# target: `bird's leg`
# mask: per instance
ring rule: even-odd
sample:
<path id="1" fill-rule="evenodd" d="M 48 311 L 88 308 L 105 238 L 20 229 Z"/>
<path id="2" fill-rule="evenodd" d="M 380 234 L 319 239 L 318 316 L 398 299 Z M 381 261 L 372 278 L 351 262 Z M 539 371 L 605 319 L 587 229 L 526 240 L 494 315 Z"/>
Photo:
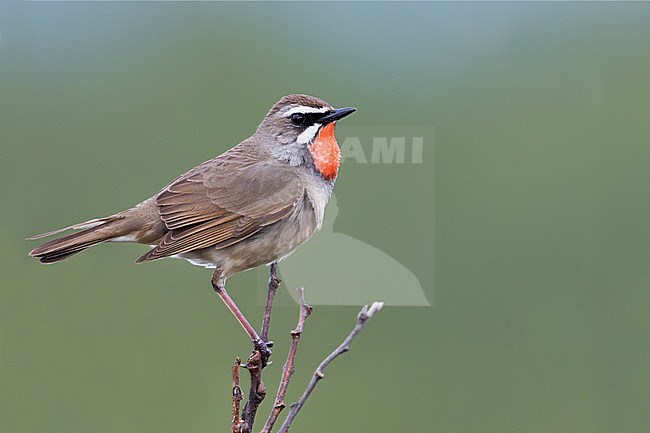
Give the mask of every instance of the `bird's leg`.
<path id="1" fill-rule="evenodd" d="M 217 268 L 213 274 L 212 279 L 212 284 L 215 291 L 249 336 L 253 344 L 255 349 L 259 351 L 262 357 L 263 365 L 266 365 L 267 361 L 271 354 L 271 352 L 267 344 L 258 334 L 245 317 L 234 301 L 229 295 L 225 289 L 225 280 L 222 276 L 220 270 Z"/>

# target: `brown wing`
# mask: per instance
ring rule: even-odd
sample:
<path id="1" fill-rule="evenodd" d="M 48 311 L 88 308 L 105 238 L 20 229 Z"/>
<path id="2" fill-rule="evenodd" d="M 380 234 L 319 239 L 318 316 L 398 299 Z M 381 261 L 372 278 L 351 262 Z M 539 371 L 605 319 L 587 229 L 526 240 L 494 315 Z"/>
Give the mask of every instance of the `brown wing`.
<path id="1" fill-rule="evenodd" d="M 218 157 L 199 166 L 172 182 L 156 197 L 159 213 L 169 232 L 164 235 L 157 246 L 141 257 L 138 261 L 148 261 L 208 247 L 223 248 L 241 241 L 257 233 L 263 228 L 288 216 L 292 213 L 296 204 L 304 195 L 304 188 L 289 166 L 277 161 L 260 163 L 258 158 L 240 145 Z"/>

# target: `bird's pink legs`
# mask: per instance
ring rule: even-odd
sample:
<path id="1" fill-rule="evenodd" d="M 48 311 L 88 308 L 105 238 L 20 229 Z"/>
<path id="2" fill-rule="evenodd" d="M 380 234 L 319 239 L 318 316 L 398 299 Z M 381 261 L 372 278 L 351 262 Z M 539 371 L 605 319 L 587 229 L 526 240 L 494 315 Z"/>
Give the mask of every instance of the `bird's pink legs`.
<path id="1" fill-rule="evenodd" d="M 265 362 L 271 354 L 267 343 L 261 338 L 257 332 L 248 321 L 234 301 L 230 296 L 225 289 L 225 281 L 222 277 L 218 267 L 213 274 L 212 279 L 212 284 L 214 289 L 226 306 L 232 313 L 249 336 L 255 348 L 260 351 Z"/>

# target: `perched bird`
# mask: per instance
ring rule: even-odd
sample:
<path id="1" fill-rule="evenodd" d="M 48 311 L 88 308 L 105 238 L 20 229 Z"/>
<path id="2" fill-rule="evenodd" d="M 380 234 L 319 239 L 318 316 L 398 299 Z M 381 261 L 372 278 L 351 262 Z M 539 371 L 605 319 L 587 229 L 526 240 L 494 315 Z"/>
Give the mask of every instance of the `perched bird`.
<path id="1" fill-rule="evenodd" d="M 34 248 L 29 254 L 44 263 L 55 263 L 97 244 L 105 242 L 136 242 L 153 247 L 136 261 L 143 262 L 169 257 L 183 258 L 196 265 L 213 268 L 212 283 L 214 289 L 239 321 L 257 347 L 269 353 L 266 344 L 248 322 L 225 290 L 226 279 L 236 273 L 264 264 L 277 262 L 291 253 L 314 234 L 322 225 L 325 207 L 332 191 L 339 167 L 340 151 L 334 136 L 335 122 L 357 110 L 352 107 L 335 109 L 323 100 L 308 95 L 295 94 L 284 97 L 272 107 L 253 135 L 222 154 L 193 168 L 170 183 L 154 196 L 127 210 L 106 217 L 91 220 L 29 238 L 38 239 L 70 230 L 76 231 Z"/>

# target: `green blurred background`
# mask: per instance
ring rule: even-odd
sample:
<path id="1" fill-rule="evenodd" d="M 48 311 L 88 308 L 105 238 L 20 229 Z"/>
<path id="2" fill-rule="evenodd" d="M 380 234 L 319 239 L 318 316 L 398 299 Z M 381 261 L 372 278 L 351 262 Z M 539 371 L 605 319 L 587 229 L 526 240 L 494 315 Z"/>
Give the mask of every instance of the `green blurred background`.
<path id="1" fill-rule="evenodd" d="M 104 245 L 49 268 L 27 257 L 26 236 L 126 208 L 149 196 L 179 173 L 221 152 L 252 133 L 269 106 L 286 93 L 303 92 L 320 96 L 336 106 L 355 105 L 360 110 L 338 127 L 340 136 L 349 128 L 420 125 L 435 128 L 435 144 L 425 148 L 423 165 L 344 165 L 336 189 L 340 211 L 334 229 L 379 248 L 412 270 L 434 306 L 385 308 L 354 343 L 353 350 L 334 364 L 294 424 L 298 432 L 650 432 L 650 315 L 650 227 L 650 5 L 646 3 L 223 3 L 4 2 L 0 5 L 0 306 L 0 433 L 189 433 L 229 431 L 230 364 L 250 349 L 243 334 L 209 288 L 209 272 L 174 259 L 135 266 L 141 245 Z M 288 401 L 298 397 L 315 366 L 349 331 L 358 307 L 318 307 L 307 324 Z M 298 312 L 287 303 L 276 310 L 272 326 L 276 360 L 265 375 L 272 394 Z M 251 318 L 260 318 L 259 271 L 229 279 L 229 290 Z"/>

